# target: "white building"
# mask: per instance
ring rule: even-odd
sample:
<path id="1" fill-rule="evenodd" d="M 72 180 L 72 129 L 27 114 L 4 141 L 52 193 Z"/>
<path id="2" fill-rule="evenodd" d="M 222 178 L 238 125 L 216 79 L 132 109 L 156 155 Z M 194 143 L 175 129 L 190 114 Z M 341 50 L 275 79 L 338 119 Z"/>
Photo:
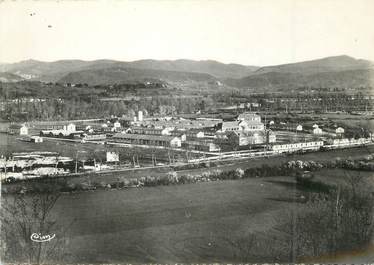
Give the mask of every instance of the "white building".
<path id="1" fill-rule="evenodd" d="M 28 127 L 24 124 L 23 124 L 20 129 L 20 135 L 28 135 Z"/>
<path id="2" fill-rule="evenodd" d="M 336 134 L 342 134 L 346 131 L 341 127 L 339 127 L 335 130 Z"/>
<path id="3" fill-rule="evenodd" d="M 303 131 L 303 129 L 302 125 L 297 125 L 296 130 L 297 131 Z"/>
<path id="4" fill-rule="evenodd" d="M 143 112 L 142 111 L 138 111 L 138 121 L 141 121 L 139 122 L 143 121 Z"/>
<path id="5" fill-rule="evenodd" d="M 28 135 L 28 128 L 25 124 L 21 125 L 17 124 L 14 124 L 10 125 L 8 129 L 8 133 L 14 135 Z"/>
<path id="6" fill-rule="evenodd" d="M 38 143 L 42 143 L 43 142 L 43 138 L 39 136 L 31 136 L 30 139 L 31 142 Z"/>
<path id="7" fill-rule="evenodd" d="M 120 122 L 116 121 L 115 123 L 114 121 L 113 127 L 116 129 L 120 128 L 121 126 Z"/>
<path id="8" fill-rule="evenodd" d="M 66 131 L 69 132 L 76 132 L 76 125 L 72 123 L 68 124 L 66 127 Z"/>
<path id="9" fill-rule="evenodd" d="M 321 128 L 317 127 L 313 129 L 313 134 L 315 135 L 319 135 L 323 134 L 323 132 Z"/>
<path id="10" fill-rule="evenodd" d="M 106 161 L 109 162 L 118 162 L 119 160 L 119 153 L 115 152 L 111 152 L 109 151 L 107 152 L 106 153 Z"/>
<path id="11" fill-rule="evenodd" d="M 261 117 L 258 115 L 254 113 L 243 113 L 238 116 L 237 120 L 244 121 L 254 121 L 261 122 Z"/>

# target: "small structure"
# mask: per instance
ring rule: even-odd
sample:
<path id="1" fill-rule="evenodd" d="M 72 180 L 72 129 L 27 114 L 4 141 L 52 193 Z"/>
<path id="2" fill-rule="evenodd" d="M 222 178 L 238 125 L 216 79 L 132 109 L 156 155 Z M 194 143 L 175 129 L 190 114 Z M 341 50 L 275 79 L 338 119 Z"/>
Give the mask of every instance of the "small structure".
<path id="1" fill-rule="evenodd" d="M 166 128 L 159 128 L 149 127 L 135 126 L 131 126 L 133 127 L 129 128 L 128 132 L 135 134 L 139 134 L 154 135 L 171 135 L 171 131 L 175 129 L 170 127 Z"/>
<path id="2" fill-rule="evenodd" d="M 345 130 L 341 127 L 339 127 L 335 130 L 336 134 L 340 135 L 343 134 L 344 134 Z"/>
<path id="3" fill-rule="evenodd" d="M 114 135 L 113 136 L 111 140 L 111 141 L 121 143 L 131 144 L 144 145 L 160 146 L 171 147 L 181 147 L 181 140 L 179 137 L 162 135 L 157 135 L 135 134 L 118 133 Z"/>
<path id="4" fill-rule="evenodd" d="M 252 121 L 261 122 L 261 117 L 258 115 L 254 113 L 247 112 L 245 113 L 240 114 L 237 118 L 237 120 L 242 121 Z"/>
<path id="5" fill-rule="evenodd" d="M 142 111 L 138 111 L 138 121 L 141 122 L 143 121 L 143 112 Z"/>
<path id="6" fill-rule="evenodd" d="M 82 136 L 82 140 L 87 141 L 96 141 L 105 140 L 106 138 L 106 134 L 85 134 L 85 133 L 80 136 Z"/>
<path id="7" fill-rule="evenodd" d="M 42 143 L 43 142 L 43 138 L 39 136 L 31 136 L 30 138 L 30 142 L 37 143 Z"/>
<path id="8" fill-rule="evenodd" d="M 296 131 L 300 131 L 298 132 L 303 131 L 303 126 L 299 124 L 299 125 L 296 126 Z"/>
<path id="9" fill-rule="evenodd" d="M 21 125 L 17 124 L 14 124 L 10 125 L 8 129 L 8 133 L 14 135 L 28 135 L 28 128 L 25 124 Z"/>
<path id="10" fill-rule="evenodd" d="M 220 151 L 220 149 L 219 145 L 216 144 L 213 139 L 205 139 L 202 138 L 198 139 L 185 141 L 182 145 L 183 148 L 190 150 L 204 151 L 211 152 L 215 152 Z"/>
<path id="11" fill-rule="evenodd" d="M 273 151 L 280 153 L 294 152 L 296 151 L 305 150 L 303 151 L 312 150 L 318 150 L 324 145 L 323 141 L 313 141 L 311 142 L 302 142 L 294 143 L 280 144 L 276 144 L 272 145 L 270 149 Z"/>
<path id="12" fill-rule="evenodd" d="M 119 153 L 115 152 L 111 152 L 110 151 L 106 152 L 106 161 L 109 162 L 119 162 Z"/>
<path id="13" fill-rule="evenodd" d="M 317 126 L 317 127 L 313 129 L 313 134 L 315 135 L 319 135 L 323 134 L 323 133 L 322 129 Z"/>
<path id="14" fill-rule="evenodd" d="M 116 121 L 115 123 L 114 121 L 113 127 L 116 129 L 121 128 L 121 126 L 120 122 Z"/>
<path id="15" fill-rule="evenodd" d="M 70 133 L 75 132 L 76 132 L 76 125 L 72 123 L 68 124 L 66 127 L 66 131 Z"/>

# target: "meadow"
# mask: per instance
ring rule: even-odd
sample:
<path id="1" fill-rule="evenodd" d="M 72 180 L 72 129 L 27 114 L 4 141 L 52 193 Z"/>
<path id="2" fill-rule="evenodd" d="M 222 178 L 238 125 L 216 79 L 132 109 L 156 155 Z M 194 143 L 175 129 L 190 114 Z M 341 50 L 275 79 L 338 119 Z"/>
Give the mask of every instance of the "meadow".
<path id="1" fill-rule="evenodd" d="M 58 218 L 58 222 L 67 225 L 73 222 L 66 234 L 68 240 L 67 255 L 72 262 L 107 262 L 111 263 L 120 262 L 159 262 L 164 263 L 173 262 L 219 262 L 240 261 L 236 255 L 234 246 L 230 243 L 244 238 L 251 233 L 257 233 L 262 236 L 271 234 L 271 230 L 282 220 L 278 216 L 289 208 L 296 208 L 298 204 L 293 202 L 297 196 L 297 192 L 290 178 L 247 179 L 232 181 L 222 181 L 174 186 L 163 186 L 134 189 L 87 192 L 62 195 L 54 209 L 54 213 Z M 257 257 L 251 257 L 253 261 L 276 261 L 276 254 L 265 246 L 259 246 L 259 251 Z"/>

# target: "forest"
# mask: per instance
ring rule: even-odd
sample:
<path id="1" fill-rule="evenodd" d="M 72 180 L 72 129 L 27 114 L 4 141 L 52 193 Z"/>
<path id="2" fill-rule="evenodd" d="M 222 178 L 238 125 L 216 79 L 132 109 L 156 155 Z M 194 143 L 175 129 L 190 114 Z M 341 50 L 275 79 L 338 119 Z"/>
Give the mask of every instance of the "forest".
<path id="1" fill-rule="evenodd" d="M 255 111 L 299 113 L 308 113 L 369 111 L 374 104 L 372 96 L 364 94 L 357 88 L 353 94 L 337 88 L 317 88 L 309 87 L 293 93 L 271 93 L 247 91 L 221 90 L 214 91 L 210 90 L 193 91 L 176 87 L 158 80 L 152 81 L 90 86 L 86 84 L 75 84 L 47 83 L 36 81 L 25 81 L 10 83 L 0 83 L 0 119 L 5 121 L 18 122 L 40 120 L 55 120 L 101 118 L 113 116 L 127 116 L 132 117 L 138 110 L 142 110 L 146 115 L 170 115 L 200 113 L 221 113 L 223 107 L 233 107 L 239 109 L 244 104 L 247 109 L 250 102 L 258 107 L 248 109 Z"/>

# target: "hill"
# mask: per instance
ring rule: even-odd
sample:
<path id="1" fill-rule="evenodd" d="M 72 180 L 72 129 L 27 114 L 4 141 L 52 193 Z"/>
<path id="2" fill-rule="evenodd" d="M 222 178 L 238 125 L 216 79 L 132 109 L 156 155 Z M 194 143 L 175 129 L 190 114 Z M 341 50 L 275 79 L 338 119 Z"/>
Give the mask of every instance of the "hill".
<path id="1" fill-rule="evenodd" d="M 253 72 L 253 74 L 261 74 L 273 72 L 282 73 L 289 73 L 312 74 L 326 72 L 331 72 L 352 70 L 363 69 L 368 69 L 373 67 L 373 63 L 369 61 L 360 59 L 356 59 L 345 55 L 337 56 L 330 57 L 314 60 L 295 63 L 263 67 Z"/>
<path id="2" fill-rule="evenodd" d="M 248 75 L 259 67 L 247 66 L 236 64 L 225 64 L 215 61 L 208 60 L 206 61 L 180 60 L 141 60 L 130 62 L 124 62 L 112 60 L 97 60 L 93 61 L 71 60 L 63 60 L 52 62 L 45 62 L 33 60 L 27 60 L 16 63 L 0 65 L 0 71 L 13 73 L 21 76 L 26 79 L 30 79 L 44 81 L 57 81 L 67 74 L 71 72 L 86 70 L 93 70 L 111 68 L 117 67 L 122 68 L 128 68 L 147 69 L 186 72 L 201 73 L 209 74 L 218 78 L 240 78 Z"/>
<path id="3" fill-rule="evenodd" d="M 6 72 L 0 72 L 0 82 L 17 82 L 23 80 L 23 78 L 22 77 L 15 74 L 10 73 Z"/>
<path id="4" fill-rule="evenodd" d="M 100 69 L 90 70 L 84 70 L 80 71 L 72 72 L 66 75 L 59 80 L 59 82 L 64 83 L 86 83 L 91 85 L 104 84 L 109 84 L 130 82 L 139 81 L 153 80 L 155 79 L 167 82 L 184 81 L 208 81 L 208 82 L 217 80 L 216 78 L 210 75 L 202 73 L 183 72 L 175 71 L 169 71 L 149 69 L 126 68 L 120 67 L 115 67 L 111 68 Z"/>
<path id="5" fill-rule="evenodd" d="M 16 63 L 1 65 L 0 70 L 10 72 L 21 76 L 26 79 L 38 80 L 43 81 L 56 81 L 68 73 L 72 71 L 76 71 L 84 69 L 95 63 L 94 62 L 90 62 L 78 60 L 63 60 L 52 62 L 46 62 L 34 60 L 27 60 Z"/>
<path id="6" fill-rule="evenodd" d="M 229 85 L 240 88 L 270 90 L 288 90 L 295 89 L 299 87 L 353 87 L 374 87 L 374 69 L 359 69 L 357 70 L 350 70 L 334 72 L 323 72 L 312 74 L 307 74 L 283 72 L 271 72 L 253 75 L 239 79 L 229 79 L 224 82 Z"/>
<path id="7" fill-rule="evenodd" d="M 147 79 L 157 79 L 174 82 L 185 81 L 212 81 L 217 79 L 224 80 L 226 84 L 234 87 L 243 88 L 284 90 L 290 88 L 296 88 L 302 86 L 334 86 L 343 87 L 372 86 L 372 73 L 374 67 L 372 62 L 343 55 L 309 61 L 258 68 L 258 67 L 235 64 L 225 64 L 211 60 L 198 61 L 181 59 L 182 60 L 141 60 L 129 62 L 110 60 L 85 61 L 79 60 L 63 60 L 52 62 L 45 62 L 33 60 L 24 61 L 17 63 L 0 65 L 0 71 L 15 74 L 24 79 L 58 82 L 87 83 L 91 84 L 114 83 L 132 81 L 141 81 Z"/>
<path id="8" fill-rule="evenodd" d="M 161 61 L 155 60 L 141 60 L 128 63 L 130 67 L 135 68 L 143 68 L 152 69 L 173 71 L 192 72 L 196 72 L 209 74 L 218 78 L 238 78 L 245 77 L 254 71 L 259 68 L 255 66 L 248 66 L 237 64 L 224 64 L 216 61 L 210 60 L 197 61 L 191 60 L 179 59 L 181 60 L 165 60 Z"/>

